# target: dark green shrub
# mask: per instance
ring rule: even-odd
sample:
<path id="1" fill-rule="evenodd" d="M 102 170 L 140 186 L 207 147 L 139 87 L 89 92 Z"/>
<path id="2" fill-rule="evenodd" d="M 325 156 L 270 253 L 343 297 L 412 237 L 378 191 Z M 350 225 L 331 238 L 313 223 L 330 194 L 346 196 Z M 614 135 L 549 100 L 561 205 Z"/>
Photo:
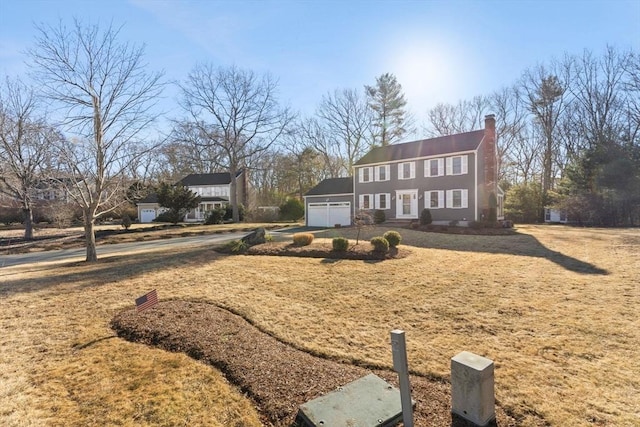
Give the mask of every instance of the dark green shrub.
<path id="1" fill-rule="evenodd" d="M 375 210 L 374 215 L 374 221 L 376 224 L 380 224 L 385 222 L 386 220 L 386 216 L 384 211 L 382 210 Z"/>
<path id="2" fill-rule="evenodd" d="M 401 235 L 396 231 L 387 231 L 383 236 L 387 241 L 389 245 L 389 247 L 394 248 L 398 246 L 400 244 L 401 240 Z"/>
<path id="3" fill-rule="evenodd" d="M 314 239 L 314 235 L 310 233 L 295 233 L 293 236 L 293 243 L 297 246 L 306 246 L 311 244 Z"/>
<path id="4" fill-rule="evenodd" d="M 125 230 L 129 230 L 132 224 L 131 218 L 126 214 L 124 214 L 121 218 L 121 227 L 125 229 Z"/>
<path id="5" fill-rule="evenodd" d="M 155 219 L 153 219 L 153 222 L 168 222 L 176 224 L 183 219 L 183 217 L 179 217 L 177 212 L 172 211 L 168 210 L 157 215 Z"/>
<path id="6" fill-rule="evenodd" d="M 214 224 L 222 224 L 225 218 L 227 212 L 226 208 L 220 207 L 208 212 L 205 219 L 205 224 L 209 225 Z"/>
<path id="7" fill-rule="evenodd" d="M 428 225 L 432 223 L 432 216 L 430 210 L 426 208 L 422 210 L 420 217 L 420 224 L 423 225 Z"/>
<path id="8" fill-rule="evenodd" d="M 279 207 L 280 214 L 280 218 L 285 221 L 296 221 L 304 216 L 304 206 L 302 202 L 298 199 L 294 198 L 290 198 L 284 203 Z"/>
<path id="9" fill-rule="evenodd" d="M 373 251 L 377 253 L 387 253 L 389 250 L 389 243 L 385 238 L 381 236 L 376 236 L 378 237 L 373 237 L 370 241 L 374 248 Z"/>
<path id="10" fill-rule="evenodd" d="M 343 237 L 337 237 L 332 240 L 332 244 L 333 250 L 343 252 L 347 250 L 348 248 L 349 243 L 348 239 L 347 239 Z"/>

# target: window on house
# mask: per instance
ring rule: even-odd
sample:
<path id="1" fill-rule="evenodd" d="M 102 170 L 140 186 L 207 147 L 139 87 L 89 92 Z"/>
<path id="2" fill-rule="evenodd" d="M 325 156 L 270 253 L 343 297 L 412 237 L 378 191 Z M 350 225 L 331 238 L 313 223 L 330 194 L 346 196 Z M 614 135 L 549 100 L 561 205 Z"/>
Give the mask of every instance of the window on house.
<path id="1" fill-rule="evenodd" d="M 550 221 L 551 219 L 551 210 L 549 208 L 545 208 L 545 219 L 546 221 Z"/>
<path id="2" fill-rule="evenodd" d="M 373 168 L 369 167 L 364 167 L 359 169 L 359 182 L 364 183 L 373 181 L 372 172 Z"/>
<path id="3" fill-rule="evenodd" d="M 389 180 L 389 165 L 383 165 L 381 166 L 377 166 L 375 169 L 375 181 L 385 181 Z"/>
<path id="4" fill-rule="evenodd" d="M 425 208 L 432 209 L 439 209 L 444 208 L 444 191 L 438 190 L 432 191 L 425 191 Z"/>
<path id="5" fill-rule="evenodd" d="M 402 180 L 411 179 L 415 178 L 415 163 L 413 162 L 408 162 L 406 163 L 400 163 L 398 166 L 398 178 Z"/>
<path id="6" fill-rule="evenodd" d="M 435 177 L 444 175 L 444 159 L 430 159 L 425 161 L 425 177 Z"/>
<path id="7" fill-rule="evenodd" d="M 467 154 L 462 156 L 449 157 L 445 160 L 447 161 L 446 167 L 447 171 L 447 175 L 460 175 L 468 173 L 468 158 Z"/>
<path id="8" fill-rule="evenodd" d="M 373 204 L 372 195 L 370 194 L 362 194 L 360 195 L 359 196 L 359 209 L 373 209 Z"/>
<path id="9" fill-rule="evenodd" d="M 388 193 L 381 193 L 375 195 L 375 202 L 376 209 L 387 210 L 385 209 L 390 209 L 390 194 Z"/>
<path id="10" fill-rule="evenodd" d="M 447 208 L 455 208 L 453 209 L 468 208 L 468 190 L 464 189 L 456 189 L 454 190 L 448 190 L 446 195 L 447 197 Z"/>

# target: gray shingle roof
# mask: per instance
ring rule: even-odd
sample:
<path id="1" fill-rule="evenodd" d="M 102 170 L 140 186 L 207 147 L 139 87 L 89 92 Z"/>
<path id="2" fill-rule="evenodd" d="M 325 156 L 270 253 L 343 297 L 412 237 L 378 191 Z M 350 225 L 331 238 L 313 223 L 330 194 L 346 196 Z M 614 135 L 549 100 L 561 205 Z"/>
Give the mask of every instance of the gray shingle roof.
<path id="1" fill-rule="evenodd" d="M 484 136 L 484 130 L 477 130 L 453 135 L 427 139 L 375 148 L 368 153 L 356 162 L 355 165 L 362 165 L 376 163 L 381 163 L 400 160 L 441 155 L 458 152 L 469 151 L 477 149 Z"/>
<path id="2" fill-rule="evenodd" d="M 182 179 L 177 183 L 186 186 L 209 185 L 222 185 L 231 183 L 229 172 L 223 172 L 221 173 L 194 174 L 190 174 Z M 240 175 L 243 172 L 241 171 L 237 173 L 236 177 Z"/>
<path id="3" fill-rule="evenodd" d="M 306 193 L 305 196 L 325 195 L 334 194 L 348 194 L 353 193 L 353 177 L 345 177 L 343 178 L 329 178 L 322 181 L 317 185 Z"/>

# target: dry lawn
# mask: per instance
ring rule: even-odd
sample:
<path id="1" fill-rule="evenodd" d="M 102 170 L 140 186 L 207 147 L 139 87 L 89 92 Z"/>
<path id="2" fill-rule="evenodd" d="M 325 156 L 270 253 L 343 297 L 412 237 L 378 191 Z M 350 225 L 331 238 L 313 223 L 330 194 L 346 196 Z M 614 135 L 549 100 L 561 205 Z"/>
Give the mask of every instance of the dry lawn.
<path id="1" fill-rule="evenodd" d="M 115 312 L 132 306 L 134 298 L 155 287 L 161 299 L 177 298 L 212 302 L 236 311 L 263 330 L 299 348 L 338 359 L 390 366 L 389 330 L 396 328 L 406 330 L 410 369 L 416 372 L 448 378 L 450 357 L 465 349 L 496 361 L 496 395 L 501 405 L 520 415 L 527 426 L 527 414 L 540 414 L 553 426 L 640 426 L 640 257 L 640 229 L 613 230 L 522 225 L 517 236 L 461 236 L 402 230 L 403 244 L 415 245 L 407 258 L 377 262 L 255 256 L 225 256 L 206 249 L 187 249 L 179 254 L 141 254 L 107 258 L 94 265 L 65 263 L 0 269 L 0 407 L 0 425 L 259 425 L 258 416 L 248 401 L 211 368 L 189 358 L 114 338 L 108 325 Z M 341 229 L 325 233 L 347 235 L 354 230 Z M 381 235 L 386 229 L 366 230 L 367 235 Z"/>

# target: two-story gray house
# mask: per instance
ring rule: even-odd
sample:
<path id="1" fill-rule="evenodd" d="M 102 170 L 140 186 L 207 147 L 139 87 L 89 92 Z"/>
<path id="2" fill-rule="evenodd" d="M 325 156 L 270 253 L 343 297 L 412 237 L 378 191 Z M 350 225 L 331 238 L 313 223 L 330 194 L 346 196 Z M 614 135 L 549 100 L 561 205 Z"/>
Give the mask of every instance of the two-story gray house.
<path id="1" fill-rule="evenodd" d="M 499 220 L 503 218 L 503 202 L 504 194 L 497 184 L 495 115 L 487 115 L 484 129 L 452 135 L 374 148 L 354 164 L 353 177 L 325 180 L 305 195 L 306 221 L 307 226 L 329 226 L 351 224 L 343 218 L 348 204 L 351 220 L 359 211 L 383 210 L 387 220 L 417 220 L 424 208 L 430 210 L 434 224 L 447 224 L 454 220 L 465 226 L 469 221 L 479 221 L 488 216 L 491 200 L 495 200 Z M 347 185 L 345 180 L 350 180 L 351 188 Z M 335 215 L 341 209 L 342 215 Z"/>

